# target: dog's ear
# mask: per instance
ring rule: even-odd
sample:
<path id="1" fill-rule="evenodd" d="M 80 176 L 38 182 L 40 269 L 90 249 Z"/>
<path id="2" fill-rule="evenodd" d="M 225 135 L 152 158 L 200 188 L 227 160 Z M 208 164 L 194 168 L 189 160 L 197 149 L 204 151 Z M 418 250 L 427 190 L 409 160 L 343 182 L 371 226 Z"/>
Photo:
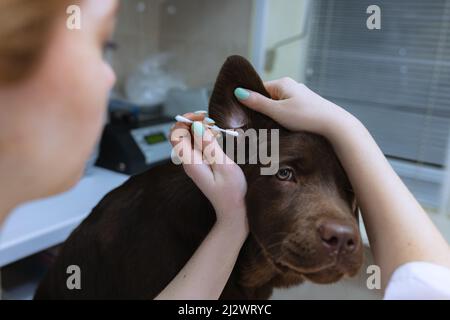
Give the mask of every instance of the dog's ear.
<path id="1" fill-rule="evenodd" d="M 219 127 L 227 129 L 241 129 L 245 130 L 250 128 L 259 129 L 273 129 L 279 127 L 273 120 L 242 105 L 234 95 L 235 89 L 240 87 L 257 92 L 267 97 L 271 97 L 265 88 L 263 82 L 249 61 L 240 56 L 231 56 L 226 61 L 222 67 L 217 79 L 215 85 L 209 104 L 209 112 L 210 118 L 214 119 Z"/>

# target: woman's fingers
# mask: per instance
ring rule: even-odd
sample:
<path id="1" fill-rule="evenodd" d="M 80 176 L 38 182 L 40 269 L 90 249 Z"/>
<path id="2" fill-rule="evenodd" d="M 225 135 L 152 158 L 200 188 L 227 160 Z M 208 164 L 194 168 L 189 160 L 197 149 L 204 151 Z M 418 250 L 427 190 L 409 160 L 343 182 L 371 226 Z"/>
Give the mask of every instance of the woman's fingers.
<path id="1" fill-rule="evenodd" d="M 174 147 L 183 140 L 182 139 L 182 138 L 186 138 L 191 136 L 190 135 L 191 124 L 181 123 L 183 122 L 177 122 L 172 128 L 171 130 L 170 137 L 171 142 Z M 182 116 L 186 118 L 193 121 L 203 121 L 206 115 L 202 114 L 187 113 Z"/>
<path id="2" fill-rule="evenodd" d="M 203 192 L 209 188 L 214 176 L 210 166 L 203 161 L 203 155 L 201 150 L 193 144 L 191 129 L 189 126 L 183 123 L 177 123 L 173 129 L 171 135 L 171 142 L 174 147 L 174 154 L 180 159 L 186 173 L 196 184 Z"/>
<path id="3" fill-rule="evenodd" d="M 203 143 L 202 148 L 204 158 L 206 163 L 210 165 L 214 173 L 221 172 L 228 165 L 234 163 L 227 156 L 224 152 L 217 139 L 215 134 L 209 129 L 207 129 L 204 134 L 203 139 Z"/>
<path id="4" fill-rule="evenodd" d="M 213 120 L 193 115 L 184 115 L 195 122 L 193 124 L 177 123 L 173 128 L 171 135 L 171 142 L 174 146 L 174 154 L 180 159 L 186 173 L 203 193 L 209 198 L 215 208 L 226 208 L 229 202 L 236 203 L 240 201 L 220 201 L 220 195 L 229 187 L 229 191 L 225 191 L 226 195 L 232 199 L 237 199 L 242 200 L 246 190 L 246 183 L 245 178 L 240 168 L 230 159 L 226 155 L 217 139 L 218 132 L 207 127 L 209 125 L 213 125 Z M 234 182 L 238 187 L 232 186 Z"/>
<path id="5" fill-rule="evenodd" d="M 287 77 L 281 79 L 265 82 L 264 85 L 266 89 L 274 100 L 283 100 L 288 99 L 296 95 L 298 89 L 299 83 L 292 79 Z"/>
<path id="6" fill-rule="evenodd" d="M 180 159 L 184 167 L 186 172 L 199 186 L 205 183 L 204 179 L 212 179 L 210 182 L 214 181 L 213 175 L 217 174 L 226 173 L 229 168 L 236 165 L 224 152 L 216 137 L 221 134 L 206 127 L 204 115 L 190 114 L 186 114 L 183 116 L 195 122 L 192 125 L 178 122 L 173 128 L 171 135 L 171 142 L 174 147 L 174 152 Z"/>
<path id="7" fill-rule="evenodd" d="M 200 189 L 204 193 L 206 192 L 207 188 L 211 187 L 211 184 L 214 180 L 214 175 L 212 170 L 210 166 L 204 163 L 196 164 L 189 164 L 183 163 L 183 167 L 186 173 L 195 183 Z M 196 150 L 194 152 L 198 153 L 200 151 Z M 201 156 L 200 152 L 197 156 Z"/>
<path id="8" fill-rule="evenodd" d="M 276 114 L 280 108 L 280 102 L 266 97 L 256 92 L 251 91 L 243 88 L 237 88 L 234 93 L 241 103 L 250 108 L 258 112 L 260 112 L 270 117 L 275 118 Z"/>
<path id="9" fill-rule="evenodd" d="M 173 127 L 171 134 L 171 142 L 174 147 L 174 152 L 180 159 L 186 172 L 196 183 L 201 189 L 208 186 L 214 179 L 212 168 L 219 162 L 218 158 L 224 153 L 218 144 L 216 139 L 216 135 L 204 125 L 205 115 L 191 114 L 182 115 L 193 121 L 193 125 L 179 122 Z"/>
<path id="10" fill-rule="evenodd" d="M 173 127 L 170 134 L 170 141 L 173 146 L 173 152 L 179 159 L 185 165 L 191 165 L 195 164 L 202 165 L 203 163 L 201 153 L 201 149 L 200 151 L 195 148 L 193 144 L 193 136 L 191 132 L 192 126 L 191 124 L 177 122 Z M 193 121 L 199 120 L 203 120 L 205 116 L 203 115 L 198 115 L 190 113 L 183 116 Z"/>
<path id="11" fill-rule="evenodd" d="M 235 95 L 242 104 L 258 112 L 260 112 L 268 116 L 277 122 L 292 130 L 298 129 L 296 124 L 298 121 L 293 118 L 294 110 L 299 104 L 295 101 L 296 97 L 303 97 L 304 99 L 308 99 L 308 89 L 303 85 L 290 78 L 284 78 L 277 80 L 271 81 L 264 84 L 272 99 L 266 97 L 258 93 L 242 88 L 235 89 Z"/>

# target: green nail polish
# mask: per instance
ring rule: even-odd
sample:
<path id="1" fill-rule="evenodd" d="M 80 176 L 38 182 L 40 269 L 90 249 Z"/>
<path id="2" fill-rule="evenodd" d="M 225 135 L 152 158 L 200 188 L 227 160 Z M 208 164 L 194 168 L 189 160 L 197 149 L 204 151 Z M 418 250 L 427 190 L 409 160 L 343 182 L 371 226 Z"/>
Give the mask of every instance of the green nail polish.
<path id="1" fill-rule="evenodd" d="M 240 100 L 245 100 L 249 98 L 250 96 L 250 92 L 242 88 L 237 88 L 234 92 L 235 96 Z"/>
<path id="2" fill-rule="evenodd" d="M 215 121 L 212 119 L 208 117 L 205 117 L 204 120 L 205 123 L 209 125 L 211 125 L 215 124 Z"/>
<path id="3" fill-rule="evenodd" d="M 197 121 L 192 124 L 192 130 L 196 136 L 201 137 L 204 135 L 205 129 L 202 123 Z"/>

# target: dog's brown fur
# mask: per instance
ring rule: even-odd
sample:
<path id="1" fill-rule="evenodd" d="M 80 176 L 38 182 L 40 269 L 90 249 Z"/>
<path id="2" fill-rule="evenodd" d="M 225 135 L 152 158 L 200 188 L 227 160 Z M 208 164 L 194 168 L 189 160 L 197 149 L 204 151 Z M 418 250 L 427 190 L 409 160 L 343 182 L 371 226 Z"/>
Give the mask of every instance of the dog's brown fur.
<path id="1" fill-rule="evenodd" d="M 294 171 L 293 181 L 283 181 L 274 176 L 261 176 L 260 165 L 241 165 L 248 182 L 248 191 L 246 199 L 250 233 L 222 296 L 223 299 L 269 299 L 274 287 L 286 287 L 300 283 L 306 279 L 319 283 L 330 283 L 338 280 L 344 275 L 355 275 L 362 262 L 362 251 L 355 212 L 354 196 L 345 173 L 328 142 L 320 136 L 304 132 L 294 133 L 287 131 L 272 120 L 241 105 L 232 94 L 236 87 L 244 87 L 268 96 L 261 80 L 250 64 L 243 57 L 233 56 L 228 59 L 220 72 L 210 103 L 210 115 L 220 127 L 229 128 L 280 129 L 280 168 L 289 167 Z M 210 203 L 178 165 L 167 164 L 133 177 L 122 186 L 108 194 L 67 240 L 56 262 L 41 284 L 36 295 L 36 299 L 153 299 L 164 289 L 191 257 L 215 222 L 215 213 Z M 350 254 L 332 254 L 324 248 L 317 230 L 319 224 L 329 220 L 349 226 L 355 231 L 356 249 Z M 68 290 L 66 286 L 68 265 L 77 265 L 81 268 L 82 290 Z"/>

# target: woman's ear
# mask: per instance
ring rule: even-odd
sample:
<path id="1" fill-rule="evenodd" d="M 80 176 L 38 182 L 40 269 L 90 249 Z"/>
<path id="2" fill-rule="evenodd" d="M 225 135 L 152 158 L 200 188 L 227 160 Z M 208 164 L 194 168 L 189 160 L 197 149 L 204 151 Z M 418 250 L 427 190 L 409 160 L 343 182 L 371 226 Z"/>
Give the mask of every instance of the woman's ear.
<path id="1" fill-rule="evenodd" d="M 274 121 L 242 105 L 234 95 L 235 89 L 240 88 L 248 89 L 259 93 L 270 98 L 269 94 L 265 88 L 263 82 L 254 68 L 245 58 L 235 55 L 228 58 L 222 67 L 217 79 L 209 104 L 209 112 L 210 118 L 214 119 L 219 127 L 228 129 L 269 128 L 274 127 Z"/>

